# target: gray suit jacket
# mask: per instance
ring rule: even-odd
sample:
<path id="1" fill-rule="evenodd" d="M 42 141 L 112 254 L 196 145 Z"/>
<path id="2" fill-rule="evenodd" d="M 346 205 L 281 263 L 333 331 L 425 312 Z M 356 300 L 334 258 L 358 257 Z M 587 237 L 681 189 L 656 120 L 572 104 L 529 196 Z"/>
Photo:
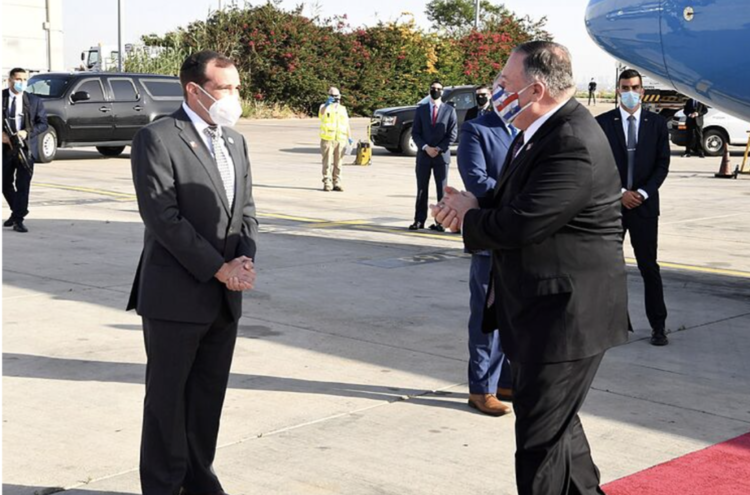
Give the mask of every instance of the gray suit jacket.
<path id="1" fill-rule="evenodd" d="M 144 245 L 127 309 L 135 309 L 143 317 L 172 321 L 207 323 L 214 321 L 225 299 L 235 320 L 241 316 L 241 293 L 230 291 L 213 276 L 225 262 L 242 255 L 255 259 L 258 225 L 252 193 L 252 184 L 247 145 L 243 136 L 229 128 L 222 128 L 224 139 L 234 163 L 236 180 L 234 205 L 230 208 L 218 169 L 209 151 L 184 110 L 180 108 L 176 113 L 142 128 L 133 139 L 131 155 L 133 177 L 140 213 L 145 225 Z"/>

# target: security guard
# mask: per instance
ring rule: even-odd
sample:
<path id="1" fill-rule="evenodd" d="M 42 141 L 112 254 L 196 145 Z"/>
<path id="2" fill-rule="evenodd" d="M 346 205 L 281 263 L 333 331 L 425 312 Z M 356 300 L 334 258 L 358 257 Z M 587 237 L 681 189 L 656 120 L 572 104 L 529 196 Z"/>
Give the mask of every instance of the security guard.
<path id="1" fill-rule="evenodd" d="M 351 132 L 348 113 L 345 107 L 340 103 L 341 97 L 339 89 L 335 87 L 331 87 L 328 92 L 328 100 L 319 108 L 319 117 L 321 121 L 320 133 L 321 143 L 323 186 L 323 191 L 343 191 L 341 164 L 345 151 L 347 143 L 351 141 Z"/>

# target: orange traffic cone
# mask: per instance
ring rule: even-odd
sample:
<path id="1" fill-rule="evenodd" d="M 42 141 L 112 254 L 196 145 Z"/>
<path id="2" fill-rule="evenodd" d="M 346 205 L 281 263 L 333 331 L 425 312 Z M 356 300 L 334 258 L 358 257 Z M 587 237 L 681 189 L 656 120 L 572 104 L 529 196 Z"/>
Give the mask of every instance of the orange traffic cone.
<path id="1" fill-rule="evenodd" d="M 731 170 L 731 163 L 730 156 L 727 144 L 725 142 L 724 148 L 724 152 L 719 172 L 715 174 L 715 178 L 719 178 L 736 179 L 738 174 L 739 166 L 733 173 Z"/>

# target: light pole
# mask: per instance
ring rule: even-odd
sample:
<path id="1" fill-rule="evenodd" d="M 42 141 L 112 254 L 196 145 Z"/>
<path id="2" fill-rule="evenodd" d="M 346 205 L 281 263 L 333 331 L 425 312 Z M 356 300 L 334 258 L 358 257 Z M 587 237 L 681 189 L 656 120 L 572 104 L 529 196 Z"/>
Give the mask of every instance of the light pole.
<path id="1" fill-rule="evenodd" d="M 475 30 L 479 30 L 480 7 L 480 0 L 475 0 L 475 21 L 474 26 Z"/>
<path id="2" fill-rule="evenodd" d="M 122 9 L 121 0 L 118 0 L 118 72 L 122 72 L 123 70 L 122 64 L 124 55 L 123 51 L 122 38 Z"/>

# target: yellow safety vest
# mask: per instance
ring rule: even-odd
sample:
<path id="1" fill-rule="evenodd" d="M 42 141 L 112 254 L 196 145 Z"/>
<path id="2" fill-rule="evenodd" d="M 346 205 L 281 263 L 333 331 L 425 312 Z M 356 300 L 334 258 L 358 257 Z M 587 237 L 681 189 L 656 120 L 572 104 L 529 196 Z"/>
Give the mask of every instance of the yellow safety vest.
<path id="1" fill-rule="evenodd" d="M 347 111 L 343 105 L 330 104 L 325 107 L 320 115 L 321 122 L 320 133 L 321 139 L 327 141 L 335 141 L 344 142 L 348 140 L 349 128 L 349 119 Z"/>

